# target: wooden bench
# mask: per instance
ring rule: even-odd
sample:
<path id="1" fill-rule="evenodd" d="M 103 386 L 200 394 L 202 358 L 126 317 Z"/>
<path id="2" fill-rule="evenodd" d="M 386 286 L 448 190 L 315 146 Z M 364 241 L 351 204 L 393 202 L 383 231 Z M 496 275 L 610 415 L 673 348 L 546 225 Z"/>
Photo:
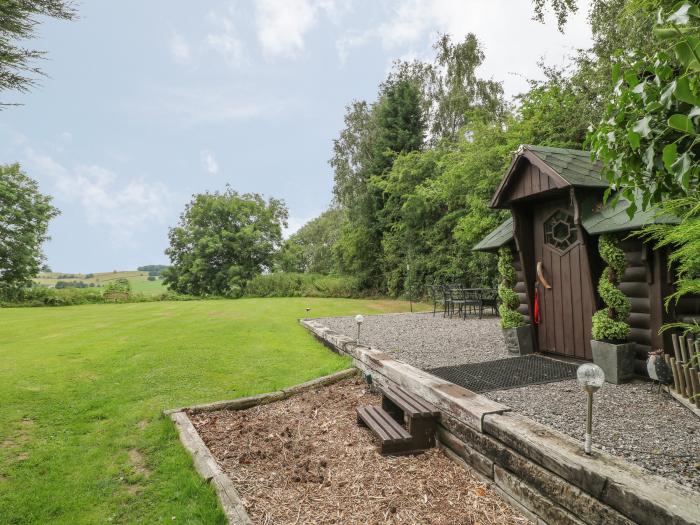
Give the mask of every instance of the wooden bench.
<path id="1" fill-rule="evenodd" d="M 357 408 L 358 423 L 368 427 L 376 434 L 380 442 L 380 453 L 385 454 L 402 454 L 419 452 L 435 445 L 436 420 L 440 413 L 436 407 L 417 396 L 397 386 L 390 386 L 382 390 L 382 406 L 363 406 Z"/>
<path id="2" fill-rule="evenodd" d="M 383 454 L 393 454 L 406 453 L 412 451 L 412 437 L 410 433 L 397 422 L 385 411 L 381 407 L 375 406 L 359 406 L 357 410 L 358 424 L 369 427 L 379 439 L 380 443 L 380 452 Z"/>

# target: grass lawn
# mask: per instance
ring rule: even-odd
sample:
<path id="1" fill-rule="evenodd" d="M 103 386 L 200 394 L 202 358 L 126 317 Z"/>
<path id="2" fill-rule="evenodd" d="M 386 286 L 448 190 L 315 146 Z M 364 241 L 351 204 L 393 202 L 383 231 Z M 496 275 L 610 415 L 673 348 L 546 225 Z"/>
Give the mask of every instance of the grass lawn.
<path id="1" fill-rule="evenodd" d="M 155 295 L 167 292 L 167 289 L 164 285 L 162 280 L 158 279 L 154 281 L 148 281 L 146 276 L 132 277 L 129 280 L 132 291 L 143 293 L 146 295 Z"/>
<path id="2" fill-rule="evenodd" d="M 199 479 L 186 452 L 181 448 L 173 425 L 160 412 L 167 408 L 250 395 L 288 386 L 347 367 L 350 361 L 328 351 L 296 322 L 308 305 L 313 316 L 406 311 L 409 303 L 391 301 L 293 298 L 91 305 L 69 307 L 0 309 L 0 521 L 4 524 L 33 523 L 226 523 L 212 489 Z"/>

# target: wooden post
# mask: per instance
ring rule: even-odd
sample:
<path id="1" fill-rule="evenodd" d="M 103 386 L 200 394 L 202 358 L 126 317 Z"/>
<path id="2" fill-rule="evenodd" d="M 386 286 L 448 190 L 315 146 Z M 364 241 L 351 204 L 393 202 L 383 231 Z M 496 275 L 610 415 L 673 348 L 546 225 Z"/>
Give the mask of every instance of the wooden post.
<path id="1" fill-rule="evenodd" d="M 694 393 L 694 397 L 690 400 L 700 409 L 700 373 L 694 370 L 690 370 Z"/>
<path id="2" fill-rule="evenodd" d="M 678 393 L 685 397 L 686 397 L 686 391 L 685 376 L 683 370 L 683 366 L 681 362 L 676 361 L 675 366 L 676 373 L 678 377 L 680 389 Z"/>
<path id="3" fill-rule="evenodd" d="M 682 357 L 680 353 L 679 344 L 678 339 L 679 339 L 677 334 L 673 332 L 672 336 L 672 340 L 675 358 L 676 361 L 682 361 Z"/>
<path id="4" fill-rule="evenodd" d="M 676 361 L 674 357 L 672 357 L 665 355 L 665 359 L 672 373 L 673 381 L 673 387 L 674 391 L 678 393 L 680 388 L 679 382 L 678 380 L 678 376 L 675 365 Z"/>
<path id="5" fill-rule="evenodd" d="M 697 356 L 696 360 L 696 369 L 699 373 L 700 371 L 700 341 L 696 340 L 694 344 L 696 357 Z"/>
<path id="6" fill-rule="evenodd" d="M 692 379 L 692 375 L 694 374 L 694 370 L 691 370 L 690 366 L 686 362 L 682 367 L 685 377 L 686 383 L 686 397 L 692 400 L 694 393 Z"/>
<path id="7" fill-rule="evenodd" d="M 689 360 L 688 359 L 688 353 L 686 349 L 686 343 L 685 338 L 681 337 L 678 337 L 678 340 L 680 348 L 681 353 L 682 361 L 687 364 Z"/>

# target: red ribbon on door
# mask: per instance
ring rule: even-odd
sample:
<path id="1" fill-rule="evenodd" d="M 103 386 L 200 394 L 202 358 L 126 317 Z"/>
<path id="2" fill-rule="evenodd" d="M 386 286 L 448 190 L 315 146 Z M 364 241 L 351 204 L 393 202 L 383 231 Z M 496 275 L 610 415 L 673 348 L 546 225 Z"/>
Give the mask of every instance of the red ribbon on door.
<path id="1" fill-rule="evenodd" d="M 539 299 L 539 287 L 536 282 L 535 287 L 534 304 L 533 321 L 535 325 L 539 325 L 541 319 Z"/>

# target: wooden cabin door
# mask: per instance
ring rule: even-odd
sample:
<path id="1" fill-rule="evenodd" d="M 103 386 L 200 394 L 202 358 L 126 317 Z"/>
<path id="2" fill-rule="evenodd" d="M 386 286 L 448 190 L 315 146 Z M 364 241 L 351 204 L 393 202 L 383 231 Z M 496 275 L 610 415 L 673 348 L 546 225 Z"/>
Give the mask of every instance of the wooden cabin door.
<path id="1" fill-rule="evenodd" d="M 575 222 L 574 210 L 568 200 L 544 204 L 536 208 L 533 222 L 535 267 L 539 266 L 536 285 L 539 310 L 540 314 L 537 334 L 540 352 L 562 355 L 582 359 L 592 359 L 590 344 L 591 318 L 595 308 L 594 295 L 591 287 L 590 270 L 583 236 Z"/>

